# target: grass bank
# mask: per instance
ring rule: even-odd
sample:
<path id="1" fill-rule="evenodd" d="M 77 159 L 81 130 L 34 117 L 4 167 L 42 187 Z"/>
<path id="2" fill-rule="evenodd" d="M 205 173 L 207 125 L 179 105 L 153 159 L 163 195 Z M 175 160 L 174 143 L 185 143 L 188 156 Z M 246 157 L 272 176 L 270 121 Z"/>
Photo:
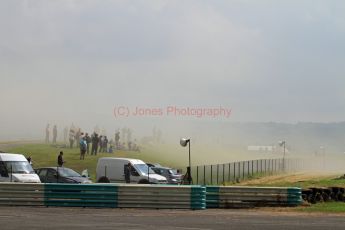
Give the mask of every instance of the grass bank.
<path id="1" fill-rule="evenodd" d="M 161 164 L 172 167 L 180 167 L 176 164 L 173 164 L 173 162 L 168 162 L 163 159 L 159 157 L 159 153 L 152 151 L 154 150 L 144 149 L 140 152 L 128 151 L 124 151 L 120 150 L 113 153 L 102 153 L 95 155 L 85 155 L 85 160 L 80 160 L 80 153 L 78 148 L 65 148 L 60 145 L 36 144 L 24 144 L 9 148 L 5 150 L 12 153 L 18 153 L 22 154 L 27 157 L 30 156 L 33 161 L 33 168 L 56 166 L 57 164 L 57 158 L 60 151 L 64 152 L 65 167 L 68 167 L 80 172 L 85 169 L 88 169 L 90 175 L 92 180 L 95 181 L 96 171 L 95 173 L 97 162 L 100 157 L 122 157 L 140 159 L 146 162 L 160 163 Z"/>

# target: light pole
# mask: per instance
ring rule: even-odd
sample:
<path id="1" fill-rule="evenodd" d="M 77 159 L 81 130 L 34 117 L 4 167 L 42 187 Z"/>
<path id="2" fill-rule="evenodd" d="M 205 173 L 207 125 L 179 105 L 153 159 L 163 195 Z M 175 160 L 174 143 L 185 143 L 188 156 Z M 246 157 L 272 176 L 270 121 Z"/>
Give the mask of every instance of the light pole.
<path id="1" fill-rule="evenodd" d="M 279 141 L 279 145 L 282 146 L 283 146 L 283 172 L 285 172 L 285 153 L 286 145 L 286 141 L 285 140 L 283 141 Z"/>
<path id="2" fill-rule="evenodd" d="M 188 143 L 189 151 L 189 167 L 187 168 L 188 182 L 190 185 L 192 181 L 191 172 L 191 161 L 190 146 L 190 139 L 185 138 L 181 138 L 180 140 L 180 144 L 182 147 L 186 147 Z"/>

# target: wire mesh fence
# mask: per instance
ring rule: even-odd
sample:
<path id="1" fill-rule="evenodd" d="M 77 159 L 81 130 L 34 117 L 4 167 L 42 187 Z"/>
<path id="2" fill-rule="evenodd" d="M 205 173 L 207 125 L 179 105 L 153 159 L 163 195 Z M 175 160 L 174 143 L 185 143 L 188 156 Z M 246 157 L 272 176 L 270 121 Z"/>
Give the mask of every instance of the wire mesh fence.
<path id="1" fill-rule="evenodd" d="M 194 184 L 210 185 L 223 184 L 229 182 L 239 182 L 237 181 L 253 178 L 260 175 L 269 175 L 278 174 L 284 172 L 294 172 L 302 169 L 304 161 L 299 159 L 284 159 L 279 158 L 275 159 L 262 159 L 246 161 L 233 162 L 222 164 L 206 165 L 196 166 L 192 167 L 191 172 L 193 183 Z"/>

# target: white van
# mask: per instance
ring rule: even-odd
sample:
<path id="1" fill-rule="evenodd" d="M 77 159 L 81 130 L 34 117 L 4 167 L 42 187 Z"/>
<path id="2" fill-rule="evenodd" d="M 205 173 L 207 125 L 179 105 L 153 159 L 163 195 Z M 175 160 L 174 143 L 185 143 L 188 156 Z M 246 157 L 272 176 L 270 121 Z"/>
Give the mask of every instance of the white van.
<path id="1" fill-rule="evenodd" d="M 0 182 L 11 182 L 34 183 L 41 183 L 41 182 L 38 176 L 34 171 L 30 164 L 24 156 L 20 154 L 4 153 L 0 153 Z"/>
<path id="2" fill-rule="evenodd" d="M 96 181 L 99 182 L 124 183 L 125 179 L 124 169 L 127 164 L 131 162 L 132 168 L 130 175 L 130 183 L 136 183 L 143 184 L 147 183 L 162 184 L 166 184 L 167 182 L 166 178 L 162 176 L 157 174 L 142 161 L 137 159 L 107 157 L 103 157 L 98 160 L 96 171 Z"/>

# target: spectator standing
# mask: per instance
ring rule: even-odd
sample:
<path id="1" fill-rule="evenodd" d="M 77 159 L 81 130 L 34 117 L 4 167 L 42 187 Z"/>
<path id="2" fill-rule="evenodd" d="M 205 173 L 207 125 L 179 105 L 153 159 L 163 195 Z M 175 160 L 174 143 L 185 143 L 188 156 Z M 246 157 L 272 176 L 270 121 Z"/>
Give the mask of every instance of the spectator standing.
<path id="1" fill-rule="evenodd" d="M 54 125 L 53 130 L 53 143 L 56 144 L 57 136 L 57 127 L 58 126 Z"/>
<path id="2" fill-rule="evenodd" d="M 82 134 L 81 135 L 81 130 L 79 127 L 75 135 L 75 138 L 77 147 L 79 147 L 80 137 Z"/>
<path id="3" fill-rule="evenodd" d="M 118 149 L 119 149 L 120 141 L 119 143 L 120 137 L 120 133 L 118 130 L 115 134 L 115 148 Z"/>
<path id="4" fill-rule="evenodd" d="M 58 165 L 59 167 L 63 167 L 63 165 L 65 162 L 63 159 L 63 151 L 60 151 L 60 153 L 58 157 Z"/>
<path id="5" fill-rule="evenodd" d="M 97 155 L 97 153 L 99 142 L 99 138 L 97 133 L 95 133 L 91 139 L 92 145 L 91 155 Z"/>
<path id="6" fill-rule="evenodd" d="M 68 131 L 68 127 L 66 126 L 63 131 L 64 137 L 64 143 L 67 144 Z"/>
<path id="7" fill-rule="evenodd" d="M 45 132 L 46 136 L 45 134 L 45 143 L 49 143 L 49 137 L 50 133 L 49 128 L 49 124 L 47 124 Z"/>
<path id="8" fill-rule="evenodd" d="M 28 161 L 31 166 L 32 164 L 32 159 L 30 155 L 27 159 L 27 161 Z"/>
<path id="9" fill-rule="evenodd" d="M 124 166 L 124 171 L 125 179 L 126 183 L 130 183 L 130 177 L 131 167 L 132 167 L 130 163 L 128 163 L 128 164 Z"/>
<path id="10" fill-rule="evenodd" d="M 103 152 L 109 152 L 107 151 L 108 149 L 108 141 L 107 136 L 104 136 L 103 143 Z"/>
<path id="11" fill-rule="evenodd" d="M 80 140 L 79 147 L 80 145 L 80 160 L 84 160 L 85 155 L 87 148 L 86 138 L 84 137 L 83 136 Z"/>
<path id="12" fill-rule="evenodd" d="M 87 132 L 85 135 L 85 138 L 87 146 L 87 154 L 89 154 L 90 146 L 91 142 L 91 138 L 88 134 Z"/>
<path id="13" fill-rule="evenodd" d="M 102 135 L 99 137 L 99 152 L 102 153 L 103 152 L 104 142 L 103 141 L 104 139 Z"/>
<path id="14" fill-rule="evenodd" d="M 70 148 L 73 148 L 73 146 L 75 138 L 75 132 L 73 127 L 70 128 L 69 136 Z"/>

